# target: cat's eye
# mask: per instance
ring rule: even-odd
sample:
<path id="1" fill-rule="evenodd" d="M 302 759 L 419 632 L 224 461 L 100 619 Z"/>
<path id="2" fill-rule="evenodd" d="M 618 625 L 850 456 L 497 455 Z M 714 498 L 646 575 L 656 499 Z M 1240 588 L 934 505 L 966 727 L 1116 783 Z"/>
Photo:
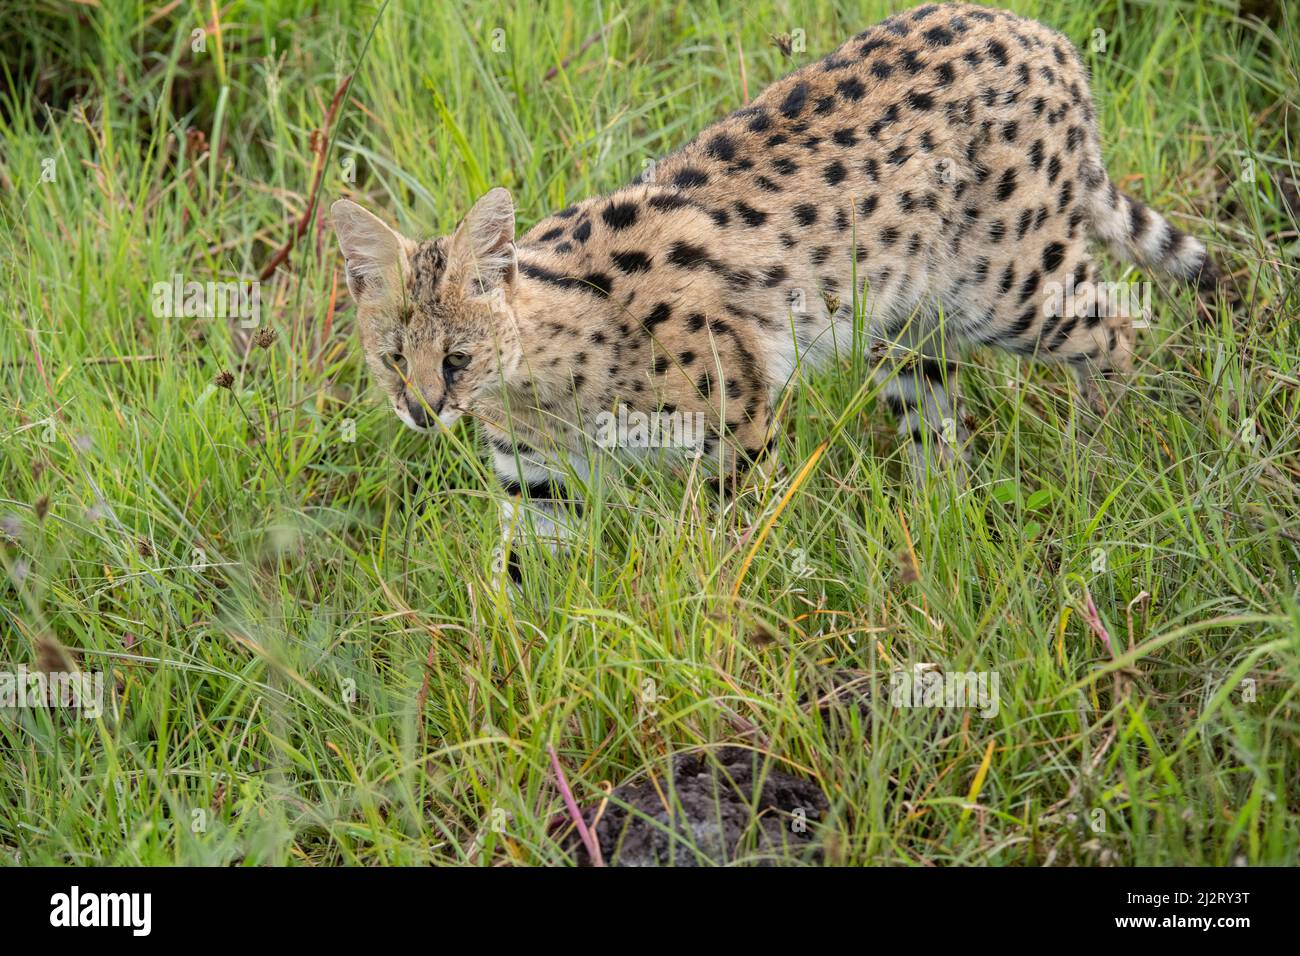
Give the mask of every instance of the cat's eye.
<path id="1" fill-rule="evenodd" d="M 449 368 L 456 370 L 465 368 L 470 363 L 470 356 L 466 353 L 457 351 L 448 353 L 444 359 L 444 364 Z"/>
<path id="2" fill-rule="evenodd" d="M 399 352 L 390 352 L 383 355 L 383 362 L 389 369 L 399 372 L 404 372 L 406 365 L 406 360 L 403 354 Z"/>

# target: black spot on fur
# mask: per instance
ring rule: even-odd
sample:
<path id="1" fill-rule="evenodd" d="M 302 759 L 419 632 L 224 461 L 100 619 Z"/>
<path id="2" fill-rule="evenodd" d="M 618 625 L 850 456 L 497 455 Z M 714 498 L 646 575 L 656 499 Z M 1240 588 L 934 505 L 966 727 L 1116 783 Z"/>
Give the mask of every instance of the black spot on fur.
<path id="1" fill-rule="evenodd" d="M 593 292 L 602 297 L 608 297 L 612 290 L 612 279 L 605 273 L 594 272 L 584 275 L 580 281 Z"/>
<path id="2" fill-rule="evenodd" d="M 703 246 L 682 241 L 678 241 L 671 246 L 668 256 L 668 261 L 674 265 L 691 270 L 714 267 L 716 263 Z"/>
<path id="3" fill-rule="evenodd" d="M 768 218 L 768 213 L 750 206 L 741 200 L 735 204 L 736 211 L 749 227 L 757 227 L 762 225 Z"/>
<path id="4" fill-rule="evenodd" d="M 1044 148 L 1042 140 L 1035 140 L 1031 146 L 1029 152 L 1029 161 L 1031 169 L 1038 171 L 1042 166 L 1044 159 Z"/>
<path id="5" fill-rule="evenodd" d="M 1041 275 L 1036 269 L 1026 277 L 1022 283 L 1019 295 L 1019 300 L 1022 304 L 1038 291 Z"/>
<path id="6" fill-rule="evenodd" d="M 684 207 L 690 205 L 691 201 L 680 195 L 673 193 L 662 193 L 651 197 L 647 202 L 651 207 L 657 210 L 666 211 Z"/>
<path id="7" fill-rule="evenodd" d="M 706 153 L 713 158 L 724 161 L 729 162 L 734 158 L 736 151 L 736 144 L 727 134 L 717 134 L 706 144 Z"/>
<path id="8" fill-rule="evenodd" d="M 874 138 L 878 138 L 881 132 L 889 125 L 897 121 L 899 110 L 897 104 L 891 104 L 886 110 L 884 114 L 868 128 L 868 135 Z M 867 160 L 868 163 L 873 161 Z"/>
<path id="9" fill-rule="evenodd" d="M 780 107 L 780 111 L 786 118 L 794 118 L 804 109 L 808 94 L 808 85 L 802 81 L 795 84 L 787 94 Z"/>
<path id="10" fill-rule="evenodd" d="M 899 58 L 900 65 L 910 74 L 914 76 L 923 71 L 926 67 L 926 63 L 918 57 L 916 51 L 910 50 L 905 50 L 900 53 Z"/>
<path id="11" fill-rule="evenodd" d="M 1016 191 L 1016 175 L 1014 169 L 1007 169 L 1003 174 L 999 181 L 995 194 L 997 201 L 1005 201 Z"/>
<path id="12" fill-rule="evenodd" d="M 1000 293 L 1005 294 L 1010 290 L 1015 280 L 1015 272 L 1013 264 L 1008 264 L 1005 268 L 1000 278 L 998 287 Z"/>
<path id="13" fill-rule="evenodd" d="M 593 272 L 581 277 L 560 274 L 533 263 L 523 263 L 520 267 L 522 272 L 529 277 L 561 288 L 574 289 L 607 298 L 612 288 L 612 281 L 609 276 L 603 273 Z"/>
<path id="14" fill-rule="evenodd" d="M 771 120 L 768 114 L 764 110 L 757 108 L 751 108 L 747 111 L 741 111 L 741 115 L 748 115 L 747 128 L 751 131 L 756 133 L 766 131 L 771 125 Z"/>
<path id="15" fill-rule="evenodd" d="M 852 101 L 857 101 L 863 97 L 865 93 L 865 87 L 858 79 L 850 77 L 842 80 L 837 83 L 837 91 L 846 99 Z"/>
<path id="16" fill-rule="evenodd" d="M 601 216 L 604 222 L 613 230 L 618 231 L 628 228 L 636 222 L 638 212 L 636 204 L 629 202 L 612 202 L 602 210 Z"/>
<path id="17" fill-rule="evenodd" d="M 1046 273 L 1050 273 L 1056 270 L 1063 258 L 1064 254 L 1064 246 L 1058 242 L 1053 242 L 1045 247 L 1042 258 L 1043 270 Z"/>
<path id="18" fill-rule="evenodd" d="M 660 302 L 643 321 L 644 328 L 649 332 L 659 325 L 671 318 L 672 312 L 671 307 L 666 303 Z"/>
<path id="19" fill-rule="evenodd" d="M 1136 242 L 1146 231 L 1149 225 L 1146 206 L 1139 201 L 1129 198 L 1130 233 L 1132 240 Z"/>
<path id="20" fill-rule="evenodd" d="M 1062 183 L 1058 199 L 1057 210 L 1058 213 L 1063 212 L 1073 199 L 1073 180 L 1067 180 Z"/>
<path id="21" fill-rule="evenodd" d="M 640 251 L 612 252 L 611 258 L 619 269 L 626 274 L 649 271 L 651 262 L 649 256 L 645 253 Z"/>

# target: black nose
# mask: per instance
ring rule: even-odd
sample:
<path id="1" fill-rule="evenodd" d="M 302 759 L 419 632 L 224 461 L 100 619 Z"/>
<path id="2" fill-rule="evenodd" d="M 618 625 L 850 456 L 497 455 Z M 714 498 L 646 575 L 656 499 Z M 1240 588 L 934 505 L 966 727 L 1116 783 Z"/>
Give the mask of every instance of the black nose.
<path id="1" fill-rule="evenodd" d="M 420 428 L 431 428 L 437 416 L 441 410 L 445 400 L 445 395 L 440 397 L 434 402 L 427 398 L 423 399 L 408 391 L 406 397 L 407 408 L 413 422 Z"/>
<path id="2" fill-rule="evenodd" d="M 408 411 L 413 422 L 420 428 L 429 428 L 433 423 L 433 419 L 423 403 L 418 400 L 408 396 Z"/>

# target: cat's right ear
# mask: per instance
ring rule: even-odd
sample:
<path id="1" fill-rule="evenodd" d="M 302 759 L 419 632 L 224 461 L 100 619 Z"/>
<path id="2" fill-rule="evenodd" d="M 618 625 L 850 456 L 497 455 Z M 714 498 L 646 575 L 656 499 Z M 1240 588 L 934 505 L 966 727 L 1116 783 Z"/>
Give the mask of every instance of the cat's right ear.
<path id="1" fill-rule="evenodd" d="M 405 271 L 406 248 L 411 242 L 374 215 L 350 200 L 340 199 L 331 206 L 331 219 L 346 261 L 347 286 L 355 302 L 374 301 L 399 292 Z"/>

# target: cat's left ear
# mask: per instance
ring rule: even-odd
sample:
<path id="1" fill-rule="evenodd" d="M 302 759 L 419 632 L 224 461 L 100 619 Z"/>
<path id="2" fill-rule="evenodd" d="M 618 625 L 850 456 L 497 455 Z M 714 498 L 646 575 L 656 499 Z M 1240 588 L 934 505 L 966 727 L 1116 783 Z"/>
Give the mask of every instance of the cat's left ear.
<path id="1" fill-rule="evenodd" d="M 456 231 L 452 239 L 453 253 L 466 271 L 466 282 L 474 284 L 481 292 L 500 288 L 507 288 L 513 284 L 517 268 L 515 245 L 515 212 L 511 195 L 506 189 L 497 186 L 477 201 Z"/>

